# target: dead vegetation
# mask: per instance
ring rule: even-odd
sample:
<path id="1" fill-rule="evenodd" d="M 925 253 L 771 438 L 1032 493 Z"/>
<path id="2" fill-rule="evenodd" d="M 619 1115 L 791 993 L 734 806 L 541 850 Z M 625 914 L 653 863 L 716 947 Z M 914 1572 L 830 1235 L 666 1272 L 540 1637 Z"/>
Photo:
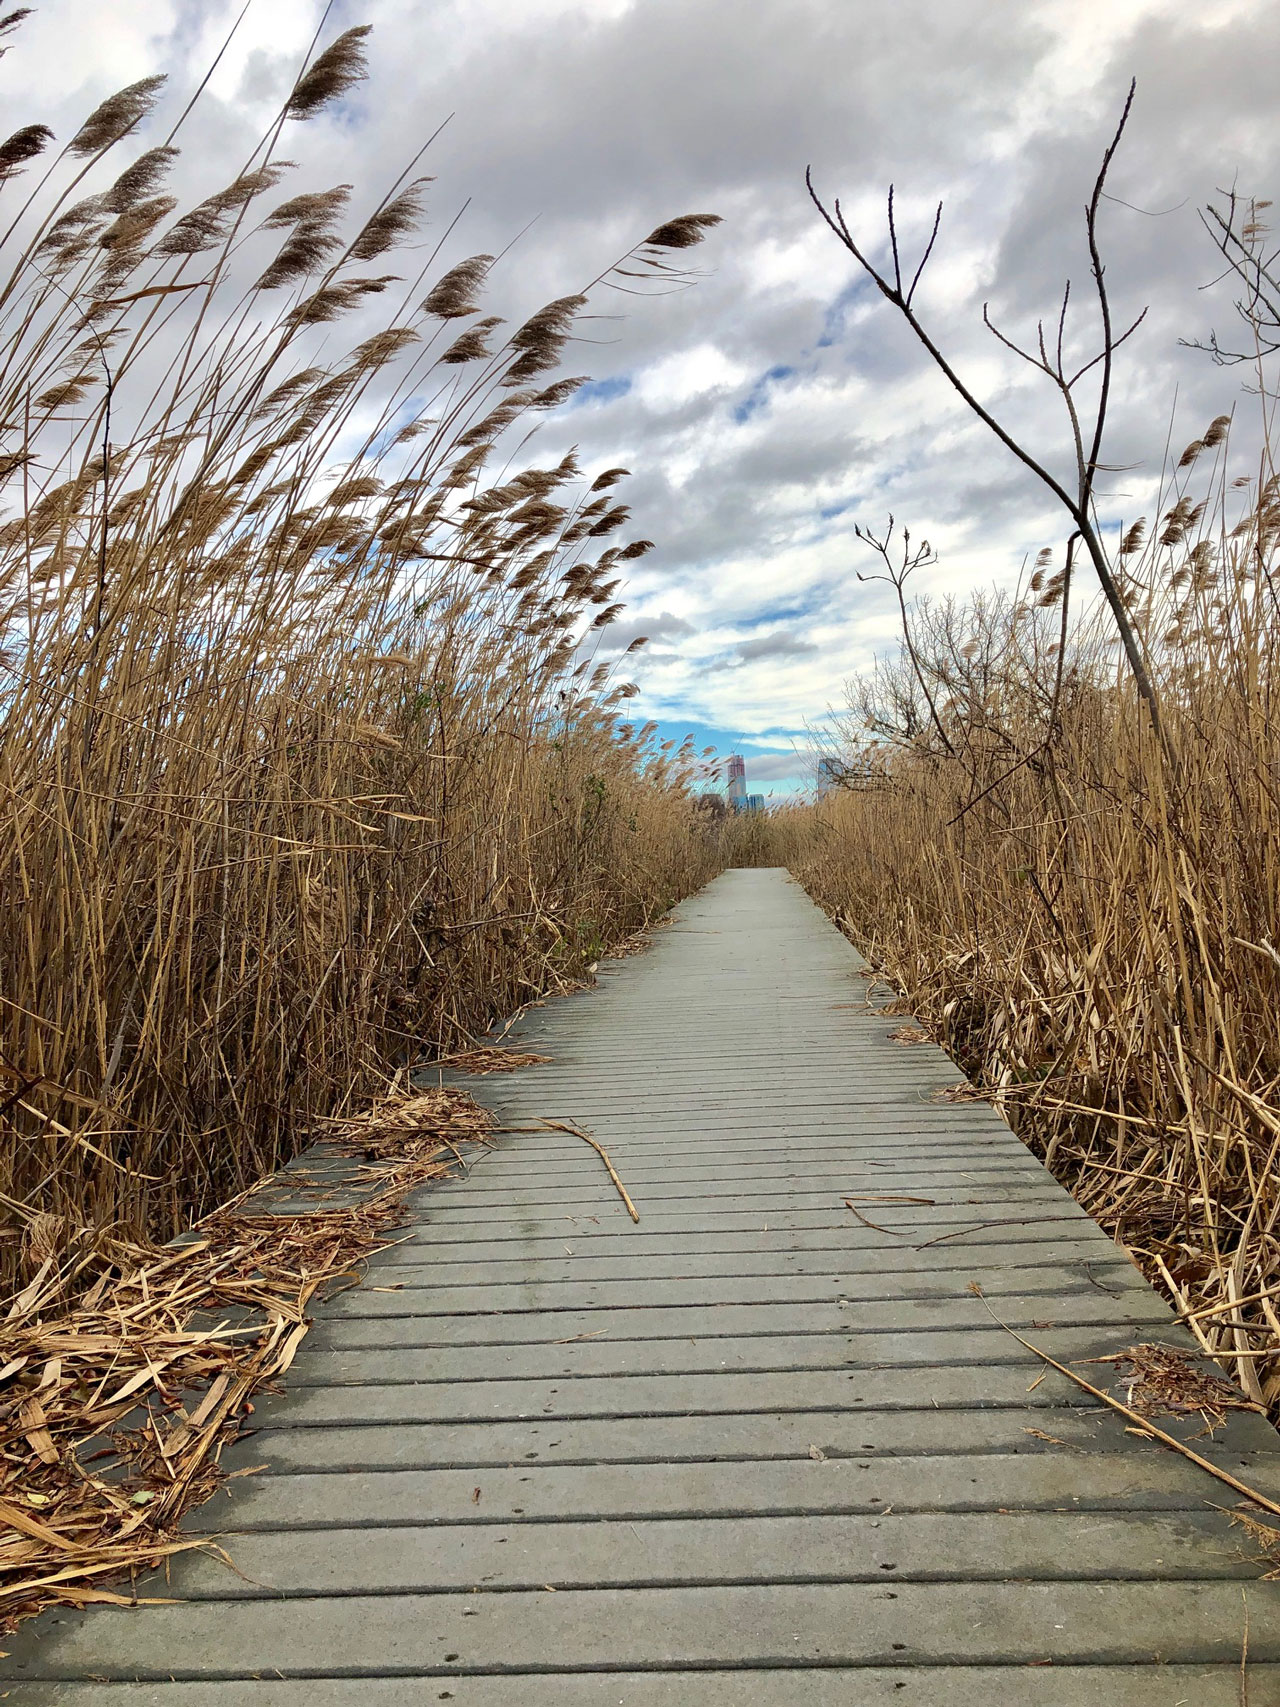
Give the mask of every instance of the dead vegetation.
<path id="1" fill-rule="evenodd" d="M 1196 1364 L 1182 1350 L 1157 1343 L 1143 1343 L 1130 1347 L 1106 1360 L 1124 1368 L 1121 1382 L 1127 1404 L 1147 1417 L 1171 1414 L 1199 1414 L 1207 1430 L 1222 1428 L 1232 1410 L 1257 1410 L 1255 1403 L 1243 1399 L 1238 1388 Z"/>
<path id="2" fill-rule="evenodd" d="M 1100 523 L 1093 510 L 1115 336 L 1096 245 L 1097 194 L 1088 220 L 1102 354 L 1056 316 L 1056 354 L 1046 333 L 1019 350 L 1058 390 L 1072 428 L 1080 489 L 1055 486 L 1075 526 L 1064 546 L 1045 545 L 1013 593 L 914 600 L 907 581 L 933 554 L 901 528 L 860 532 L 902 615 L 901 650 L 851 685 L 821 804 L 770 819 L 768 859 L 788 865 L 897 988 L 906 1004 L 973 1082 L 939 1097 L 986 1096 L 1172 1301 L 1192 1331 L 1256 1404 L 1280 1408 L 1280 757 L 1275 699 L 1280 682 L 1280 480 L 1275 461 L 1277 253 L 1260 204 L 1234 197 L 1210 219 L 1238 297 L 1246 353 L 1218 359 L 1246 363 L 1253 400 L 1241 420 L 1219 413 L 1163 468 L 1148 514 Z M 962 385 L 963 400 L 1039 478 L 1045 472 Z M 1086 547 L 1104 597 L 1080 587 L 1075 558 Z M 910 293 L 882 273 L 881 289 L 910 320 Z"/>
<path id="3" fill-rule="evenodd" d="M 329 101 L 359 98 L 364 29 L 350 29 L 306 66 L 265 140 L 223 178 L 215 153 L 178 157 L 202 109 L 150 77 L 105 102 L 63 146 L 37 125 L 0 145 L 0 177 L 14 217 L 0 252 L 0 922 L 0 1283 L 23 1288 L 52 1251 L 59 1270 L 86 1250 L 145 1248 L 283 1163 L 320 1118 L 361 1107 L 413 1062 L 473 1047 L 495 1018 L 580 981 L 599 957 L 712 874 L 718 857 L 686 787 L 693 757 L 620 720 L 633 689 L 623 657 L 598 653 L 630 565 L 651 543 L 626 537 L 619 468 L 583 474 L 574 454 L 538 458 L 536 429 L 583 381 L 559 370 L 592 293 L 682 282 L 685 252 L 716 221 L 700 214 L 665 223 L 599 279 L 507 325 L 482 310 L 491 256 L 454 257 L 447 208 L 421 236 L 438 195 L 414 158 L 392 183 L 331 189 L 294 165 Z"/>
<path id="4" fill-rule="evenodd" d="M 654 932 L 668 927 L 672 921 L 665 916 L 653 920 L 637 931 L 617 942 L 610 945 L 605 956 L 610 959 L 620 959 L 632 957 L 647 952 L 652 945 Z"/>
<path id="5" fill-rule="evenodd" d="M 492 1123 L 487 1113 L 458 1092 L 436 1091 L 386 1100 L 360 1116 L 327 1127 L 327 1145 L 356 1158 L 359 1205 L 286 1214 L 264 1212 L 250 1191 L 205 1218 L 177 1246 L 161 1247 L 99 1237 L 91 1248 L 67 1248 L 58 1237 L 34 1278 L 14 1302 L 0 1334 L 0 1627 L 55 1603 L 134 1603 L 118 1579 L 140 1573 L 177 1551 L 211 1543 L 179 1534 L 180 1519 L 219 1485 L 221 1452 L 253 1406 L 254 1394 L 286 1374 L 308 1329 L 307 1309 L 320 1294 L 359 1276 L 362 1264 L 401 1224 L 407 1194 L 426 1182 L 446 1177 L 460 1158 L 459 1145 L 483 1140 Z"/>
<path id="6" fill-rule="evenodd" d="M 551 1058 L 543 1055 L 499 1047 L 479 1047 L 474 1049 L 457 1052 L 442 1059 L 440 1064 L 466 1074 L 483 1076 L 493 1073 L 509 1073 L 528 1066 L 547 1063 Z"/>
<path id="7" fill-rule="evenodd" d="M 972 1078 L 945 1097 L 988 1096 L 1106 1229 L 1125 1244 L 1254 1401 L 1280 1401 L 1280 955 L 1280 857 L 1273 780 L 1280 766 L 1272 704 L 1280 657 L 1272 574 L 1278 522 L 1275 476 L 1242 485 L 1229 469 L 1221 432 L 1207 489 L 1192 498 L 1192 461 L 1177 472 L 1148 545 L 1126 558 L 1129 593 L 1148 646 L 1174 766 L 1144 726 L 1100 623 L 1089 612 L 1069 631 L 1061 691 L 1054 695 L 1061 614 L 1044 564 L 1017 596 L 917 607 L 911 612 L 913 653 L 853 687 L 846 736 L 876 785 L 838 791 L 820 806 L 775 819 L 777 851 L 902 991 L 906 1003 Z M 941 749 L 924 697 L 931 695 L 953 750 Z M 1191 532 L 1177 518 L 1201 517 Z"/>

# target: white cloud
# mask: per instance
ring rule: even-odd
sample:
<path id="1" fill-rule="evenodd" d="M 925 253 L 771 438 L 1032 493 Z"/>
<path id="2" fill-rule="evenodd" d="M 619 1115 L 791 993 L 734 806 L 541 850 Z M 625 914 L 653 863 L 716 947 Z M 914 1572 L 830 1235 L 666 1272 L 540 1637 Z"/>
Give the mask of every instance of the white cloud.
<path id="1" fill-rule="evenodd" d="M 631 391 L 638 402 L 657 414 L 669 413 L 696 399 L 709 399 L 743 383 L 748 376 L 748 369 L 728 357 L 713 344 L 705 343 L 675 353 L 650 364 L 636 378 Z"/>
<path id="2" fill-rule="evenodd" d="M 792 749 L 784 751 L 761 751 L 744 755 L 747 782 L 753 790 L 766 783 L 792 780 L 803 776 L 812 767 L 806 753 Z"/>

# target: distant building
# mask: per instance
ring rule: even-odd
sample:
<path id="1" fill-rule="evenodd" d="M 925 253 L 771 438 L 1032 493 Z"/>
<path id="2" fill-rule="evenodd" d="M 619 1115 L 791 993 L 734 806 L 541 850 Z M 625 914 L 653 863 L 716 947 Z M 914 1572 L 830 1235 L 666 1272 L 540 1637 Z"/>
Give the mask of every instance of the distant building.
<path id="1" fill-rule="evenodd" d="M 834 788 L 842 785 L 844 768 L 840 761 L 835 756 L 829 754 L 820 756 L 817 763 L 817 790 L 820 797 L 826 795 Z"/>
<path id="2" fill-rule="evenodd" d="M 729 810 L 735 812 L 759 812 L 764 810 L 764 795 L 748 794 L 746 790 L 745 761 L 742 755 L 734 754 L 727 758 L 727 783 L 725 799 Z"/>

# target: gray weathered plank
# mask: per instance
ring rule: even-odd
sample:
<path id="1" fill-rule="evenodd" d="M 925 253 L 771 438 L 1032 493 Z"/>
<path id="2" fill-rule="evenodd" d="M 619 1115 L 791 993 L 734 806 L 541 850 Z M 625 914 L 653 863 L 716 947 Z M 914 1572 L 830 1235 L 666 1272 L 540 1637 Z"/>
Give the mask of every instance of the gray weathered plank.
<path id="1" fill-rule="evenodd" d="M 1041 1664 L 1014 1667 L 905 1665 L 762 1670 L 600 1671 L 550 1674 L 456 1675 L 456 1667 L 425 1690 L 421 1676 L 284 1679 L 269 1675 L 247 1680 L 147 1684 L 65 1683 L 12 1686 L 1 1697 L 12 1707 L 424 1707 L 424 1701 L 450 1700 L 458 1707 L 512 1707 L 517 1689 L 519 1707 L 680 1707 L 1072 1707 L 1241 1707 L 1239 1672 L 1228 1666 L 1150 1664 L 1134 1666 Z M 1255 1664 L 1248 1669 L 1253 1700 L 1265 1707 L 1280 1699 L 1280 1666 Z"/>

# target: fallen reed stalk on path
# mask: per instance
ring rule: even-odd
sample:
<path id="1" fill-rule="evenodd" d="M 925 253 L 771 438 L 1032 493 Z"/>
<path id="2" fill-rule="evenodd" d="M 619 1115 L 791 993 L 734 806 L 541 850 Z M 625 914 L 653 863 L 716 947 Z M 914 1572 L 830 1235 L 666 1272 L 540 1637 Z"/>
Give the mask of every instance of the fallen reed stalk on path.
<path id="1" fill-rule="evenodd" d="M 1080 1375 L 1069 1365 L 1062 1363 L 1034 1344 L 996 1315 L 979 1287 L 975 1290 L 995 1322 L 1023 1346 L 1026 1350 L 1125 1419 L 1135 1431 L 1174 1451 L 1263 1510 L 1280 1516 L 1280 1504 L 1259 1492 L 1154 1423 L 1149 1417 L 1118 1400 Z"/>
<path id="2" fill-rule="evenodd" d="M 604 1148 L 598 1141 L 575 1124 L 544 1119 L 540 1123 L 540 1129 L 561 1131 L 580 1138 L 596 1151 L 603 1162 L 607 1172 L 634 1223 L 639 1223 L 640 1216 Z M 539 1128 L 509 1128 L 503 1130 L 518 1131 L 522 1130 L 535 1131 Z"/>

